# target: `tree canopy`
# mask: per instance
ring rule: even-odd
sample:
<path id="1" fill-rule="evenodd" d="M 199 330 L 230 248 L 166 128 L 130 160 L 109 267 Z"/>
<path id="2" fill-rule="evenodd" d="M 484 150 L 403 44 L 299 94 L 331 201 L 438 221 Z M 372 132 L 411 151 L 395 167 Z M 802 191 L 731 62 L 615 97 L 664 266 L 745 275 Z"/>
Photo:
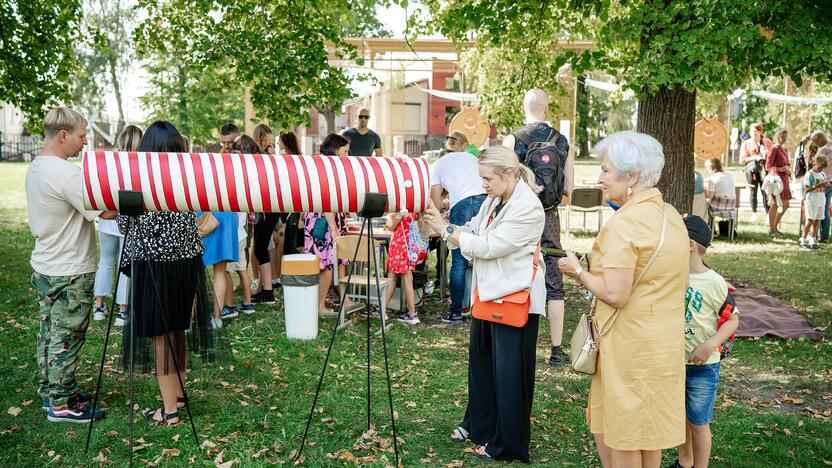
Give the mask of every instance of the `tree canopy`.
<path id="1" fill-rule="evenodd" d="M 71 84 L 78 66 L 73 50 L 81 42 L 80 25 L 82 18 L 80 0 L 0 0 L 0 99 L 20 108 L 27 116 L 27 128 L 34 133 L 42 132 L 42 119 L 46 108 L 71 98 Z"/>
<path id="2" fill-rule="evenodd" d="M 826 81 L 832 79 L 832 24 L 827 7 L 812 0 L 799 0 L 792 2 L 764 2 L 741 0 L 651 0 L 630 1 L 594 0 L 545 0 L 541 2 L 502 0 L 483 2 L 475 0 L 444 1 L 425 0 L 431 17 L 415 17 L 411 23 L 416 31 L 434 30 L 456 40 L 465 40 L 473 33 L 479 48 L 505 48 L 513 52 L 512 57 L 520 63 L 546 50 L 551 74 L 568 61 L 577 74 L 593 70 L 602 71 L 618 78 L 625 88 L 633 90 L 640 100 L 637 128 L 656 137 L 664 145 L 667 161 L 665 175 L 659 185 L 669 201 L 682 211 L 688 211 L 692 198 L 693 178 L 683 176 L 693 172 L 693 129 L 696 91 L 725 92 L 754 78 L 785 75 L 799 85 L 804 74 Z M 550 52 L 542 45 L 559 39 L 591 39 L 595 45 L 589 50 Z M 530 83 L 515 81 L 517 87 L 530 88 Z"/>
<path id="3" fill-rule="evenodd" d="M 349 86 L 352 80 L 343 69 L 330 65 L 330 57 L 356 59 L 356 49 L 342 40 L 346 34 L 363 30 L 384 34 L 385 29 L 375 16 L 376 1 L 368 0 L 355 1 L 329 0 L 310 2 L 295 0 L 279 0 L 271 2 L 244 0 L 229 2 L 218 0 L 143 0 L 139 6 L 147 10 L 147 18 L 137 29 L 135 35 L 138 53 L 152 62 L 165 58 L 179 63 L 187 75 L 185 85 L 190 86 L 201 81 L 201 75 L 218 73 L 232 79 L 225 84 L 235 92 L 250 88 L 251 101 L 259 117 L 267 119 L 276 127 L 289 128 L 309 121 L 308 110 L 344 100 L 352 96 Z M 157 89 L 156 97 L 149 100 L 163 105 L 165 93 Z M 160 115 L 166 106 L 160 105 L 155 109 Z M 215 126 L 222 124 L 218 117 Z"/>

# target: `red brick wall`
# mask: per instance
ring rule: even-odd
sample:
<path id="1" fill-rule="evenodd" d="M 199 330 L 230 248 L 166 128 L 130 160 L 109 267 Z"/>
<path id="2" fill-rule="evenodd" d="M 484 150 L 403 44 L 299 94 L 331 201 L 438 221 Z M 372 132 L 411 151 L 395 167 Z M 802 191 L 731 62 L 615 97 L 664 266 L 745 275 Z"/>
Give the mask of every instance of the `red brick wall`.
<path id="1" fill-rule="evenodd" d="M 461 107 L 460 101 L 446 99 L 431 95 L 428 95 L 428 135 L 446 135 L 448 131 L 445 120 L 446 114 L 444 109 L 448 106 L 456 106 Z M 434 90 L 445 90 L 445 79 L 454 76 L 454 72 L 446 71 L 434 71 L 432 74 L 432 86 Z"/>

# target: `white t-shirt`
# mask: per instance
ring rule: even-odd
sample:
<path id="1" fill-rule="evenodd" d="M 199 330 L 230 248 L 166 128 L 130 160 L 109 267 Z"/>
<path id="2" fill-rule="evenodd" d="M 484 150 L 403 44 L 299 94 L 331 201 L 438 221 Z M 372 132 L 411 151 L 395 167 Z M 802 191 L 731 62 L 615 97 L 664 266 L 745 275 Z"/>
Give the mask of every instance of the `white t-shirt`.
<path id="1" fill-rule="evenodd" d="M 482 181 L 478 172 L 478 159 L 468 152 L 453 152 L 447 154 L 433 164 L 431 176 L 431 186 L 440 186 L 449 192 L 450 208 L 460 201 L 471 196 L 483 194 Z"/>
<path id="2" fill-rule="evenodd" d="M 61 158 L 54 156 L 38 156 L 28 169 L 25 179 L 25 187 L 30 230 L 35 238 L 35 246 L 31 256 L 31 267 L 38 273 L 49 276 L 69 276 L 95 272 L 97 265 L 97 251 L 95 227 L 93 220 L 102 212 L 85 210 L 82 194 L 82 172 L 81 168 Z"/>
<path id="3" fill-rule="evenodd" d="M 736 198 L 735 185 L 734 181 L 731 175 L 725 172 L 717 172 L 712 174 L 707 181 L 707 189 L 714 192 L 714 196 L 733 200 Z"/>
<path id="4" fill-rule="evenodd" d="M 247 237 L 246 225 L 248 218 L 248 213 L 240 212 L 238 215 L 238 239 L 240 243 L 244 243 Z"/>
<path id="5" fill-rule="evenodd" d="M 98 231 L 105 234 L 114 235 L 119 237 L 123 237 L 120 231 L 116 220 L 102 220 L 104 219 L 98 221 Z"/>

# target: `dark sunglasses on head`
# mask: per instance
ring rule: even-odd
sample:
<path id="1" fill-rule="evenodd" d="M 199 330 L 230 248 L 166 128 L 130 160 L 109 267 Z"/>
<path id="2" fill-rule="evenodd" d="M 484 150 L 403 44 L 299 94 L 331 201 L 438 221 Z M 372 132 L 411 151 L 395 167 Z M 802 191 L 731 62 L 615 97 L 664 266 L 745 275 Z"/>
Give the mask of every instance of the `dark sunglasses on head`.
<path id="1" fill-rule="evenodd" d="M 358 118 L 361 119 L 368 119 L 371 117 L 368 115 L 359 115 Z"/>

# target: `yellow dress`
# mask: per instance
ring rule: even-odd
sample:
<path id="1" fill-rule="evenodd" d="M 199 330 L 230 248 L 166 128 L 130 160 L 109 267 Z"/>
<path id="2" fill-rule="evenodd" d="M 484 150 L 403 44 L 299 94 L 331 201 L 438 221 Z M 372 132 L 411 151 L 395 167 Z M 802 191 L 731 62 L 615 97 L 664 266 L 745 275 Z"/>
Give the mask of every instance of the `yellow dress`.
<path id="1" fill-rule="evenodd" d="M 618 450 L 654 450 L 675 447 L 685 442 L 685 378 L 684 299 L 689 269 L 689 252 L 687 231 L 679 213 L 668 204 L 667 229 L 664 246 L 645 276 L 634 290 L 609 330 L 600 340 L 597 368 L 592 380 L 588 403 L 587 418 L 592 433 L 603 433 L 605 444 Z M 599 233 L 592 248 L 590 271 L 596 275 L 602 274 L 604 268 L 635 268 L 635 279 L 655 252 L 661 234 L 664 202 L 658 189 L 652 188 L 636 195 L 620 208 Z M 615 309 L 598 300 L 596 314 L 596 326 L 604 325 Z"/>

